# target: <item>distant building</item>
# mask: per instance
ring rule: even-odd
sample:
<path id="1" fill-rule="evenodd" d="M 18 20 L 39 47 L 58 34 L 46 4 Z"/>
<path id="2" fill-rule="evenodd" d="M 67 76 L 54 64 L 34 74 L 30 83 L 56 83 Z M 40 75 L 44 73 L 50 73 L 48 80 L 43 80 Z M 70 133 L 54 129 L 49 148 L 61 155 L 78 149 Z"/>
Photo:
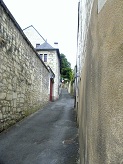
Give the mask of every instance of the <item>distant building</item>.
<path id="1" fill-rule="evenodd" d="M 42 60 L 46 65 L 48 67 L 50 67 L 54 74 L 55 75 L 54 82 L 53 84 L 50 84 L 52 88 L 52 100 L 55 100 L 59 98 L 59 93 L 60 95 L 59 91 L 60 79 L 60 53 L 58 48 L 53 48 L 46 40 L 44 43 L 40 45 L 41 44 L 36 44 L 36 50 Z"/>
<path id="2" fill-rule="evenodd" d="M 50 72 L 49 83 L 49 96 L 51 101 L 56 99 L 59 98 L 59 90 L 60 72 L 60 53 L 58 48 L 58 44 L 56 41 L 54 44 L 54 48 L 48 43 L 47 42 L 44 38 L 37 30 L 33 25 L 31 25 L 24 29 L 23 30 L 23 31 L 35 49 L 35 44 L 36 46 L 36 50 L 42 60 L 48 68 Z M 36 44 L 39 43 L 41 44 Z"/>
<path id="3" fill-rule="evenodd" d="M 34 48 L 36 44 L 36 43 L 40 43 L 41 44 L 46 41 L 43 37 L 37 30 L 33 25 L 31 25 L 29 26 L 24 29 L 23 30 L 24 33 L 27 37 L 33 46 Z"/>

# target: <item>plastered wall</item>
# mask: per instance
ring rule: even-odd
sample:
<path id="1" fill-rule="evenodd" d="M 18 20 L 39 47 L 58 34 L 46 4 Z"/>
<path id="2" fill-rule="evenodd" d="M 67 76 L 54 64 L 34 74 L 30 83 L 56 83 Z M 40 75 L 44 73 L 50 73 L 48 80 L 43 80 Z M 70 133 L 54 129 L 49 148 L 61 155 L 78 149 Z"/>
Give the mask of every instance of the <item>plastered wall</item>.
<path id="1" fill-rule="evenodd" d="M 123 164 L 123 158 L 122 156 L 123 152 L 123 129 L 122 131 L 123 123 L 123 1 L 117 0 L 112 0 L 114 1 L 107 0 L 100 12 L 98 14 L 98 2 L 99 1 L 95 0 L 92 8 L 88 31 L 86 34 L 88 39 L 84 40 L 80 40 L 85 42 L 85 52 L 80 54 L 85 56 L 85 60 L 81 72 L 80 76 L 79 81 L 78 115 L 79 130 L 80 144 L 80 156 L 81 164 Z M 79 18 L 82 19 L 82 14 Z"/>

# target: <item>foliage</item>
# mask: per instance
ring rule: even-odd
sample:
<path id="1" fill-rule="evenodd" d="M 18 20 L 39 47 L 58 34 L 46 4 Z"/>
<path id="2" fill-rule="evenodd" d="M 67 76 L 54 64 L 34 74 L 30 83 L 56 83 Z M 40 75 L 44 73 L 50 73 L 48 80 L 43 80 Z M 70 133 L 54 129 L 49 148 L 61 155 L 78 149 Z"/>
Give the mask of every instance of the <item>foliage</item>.
<path id="1" fill-rule="evenodd" d="M 71 68 L 71 65 L 68 61 L 65 55 L 64 54 L 60 54 L 61 60 L 61 64 L 62 68 Z"/>
<path id="2" fill-rule="evenodd" d="M 70 62 L 69 63 L 65 55 L 64 54 L 60 54 L 61 60 L 61 78 L 65 80 L 71 81 L 72 79 L 72 75 L 73 75 Z"/>

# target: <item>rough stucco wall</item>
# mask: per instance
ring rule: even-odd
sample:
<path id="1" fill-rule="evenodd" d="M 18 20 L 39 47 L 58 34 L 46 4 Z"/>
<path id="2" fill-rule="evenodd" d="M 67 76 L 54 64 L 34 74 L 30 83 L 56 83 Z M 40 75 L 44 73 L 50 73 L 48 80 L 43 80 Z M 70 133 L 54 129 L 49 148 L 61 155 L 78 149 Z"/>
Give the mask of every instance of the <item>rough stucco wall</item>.
<path id="1" fill-rule="evenodd" d="M 0 43 L 0 131 L 1 131 L 8 127 L 12 124 L 33 112 L 37 110 L 43 105 L 48 102 L 49 98 L 48 95 L 49 77 L 49 73 L 48 71 L 39 58 L 36 54 L 35 50 L 31 47 L 31 45 L 27 42 L 22 34 L 18 29 L 15 24 L 16 24 L 11 18 L 1 5 L 0 6 L 0 37 L 4 39 L 6 43 Z"/>
<path id="2" fill-rule="evenodd" d="M 84 55 L 85 57 L 85 61 L 82 70 L 80 81 L 79 90 L 80 90 L 79 97 L 79 109 L 78 113 L 79 121 L 80 148 L 80 152 L 81 164 L 123 164 L 123 158 L 122 156 L 123 152 L 123 133 L 122 129 L 123 125 L 123 65 L 123 1 L 117 0 L 112 1 L 108 0 L 107 1 L 101 10 L 99 14 L 97 12 L 98 2 L 99 1 L 95 0 L 93 6 L 91 18 L 89 27 L 87 35 L 86 46 L 86 50 Z"/>
<path id="3" fill-rule="evenodd" d="M 123 125 L 123 1 L 117 0 L 113 0 L 115 1 L 107 1 L 103 10 L 99 13 L 98 17 L 99 25 L 99 69 L 100 75 L 99 73 L 100 79 L 99 94 L 99 101 L 101 120 L 102 128 L 101 130 L 105 132 L 103 136 L 102 137 L 103 144 L 105 147 L 105 152 L 106 156 L 105 158 L 108 164 L 109 163 L 123 163 L 123 156 L 122 158 L 123 150 L 123 133 L 122 129 Z"/>
<path id="4" fill-rule="evenodd" d="M 76 58 L 77 64 L 77 75 L 76 79 L 77 83 L 76 94 L 76 111 L 80 112 L 80 110 L 78 111 L 79 106 L 81 101 L 79 98 L 81 94 L 80 88 L 78 84 L 81 83 L 80 80 L 81 73 L 82 73 L 86 57 L 86 53 L 87 49 L 86 50 L 87 44 L 87 35 L 90 21 L 91 13 L 92 8 L 94 0 L 80 0 L 78 10 L 79 14 L 78 15 L 78 34 L 77 38 L 78 40 L 77 45 L 78 43 L 77 47 L 78 45 L 77 54 L 77 60 Z M 80 114 L 79 114 L 77 122 L 78 120 L 79 122 L 79 118 Z"/>
<path id="5" fill-rule="evenodd" d="M 99 13 L 105 4 L 107 0 L 98 0 L 98 11 Z"/>

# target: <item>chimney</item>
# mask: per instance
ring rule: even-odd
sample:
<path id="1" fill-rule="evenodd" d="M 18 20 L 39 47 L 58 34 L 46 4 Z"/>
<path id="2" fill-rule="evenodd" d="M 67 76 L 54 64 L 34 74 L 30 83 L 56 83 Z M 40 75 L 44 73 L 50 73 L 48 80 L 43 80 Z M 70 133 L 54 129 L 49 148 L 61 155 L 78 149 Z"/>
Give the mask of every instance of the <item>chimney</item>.
<path id="1" fill-rule="evenodd" d="M 58 42 L 54 42 L 54 48 L 57 48 L 58 50 Z"/>
<path id="2" fill-rule="evenodd" d="M 40 46 L 39 42 L 37 45 L 36 43 L 36 47 L 37 49 L 39 45 Z"/>

